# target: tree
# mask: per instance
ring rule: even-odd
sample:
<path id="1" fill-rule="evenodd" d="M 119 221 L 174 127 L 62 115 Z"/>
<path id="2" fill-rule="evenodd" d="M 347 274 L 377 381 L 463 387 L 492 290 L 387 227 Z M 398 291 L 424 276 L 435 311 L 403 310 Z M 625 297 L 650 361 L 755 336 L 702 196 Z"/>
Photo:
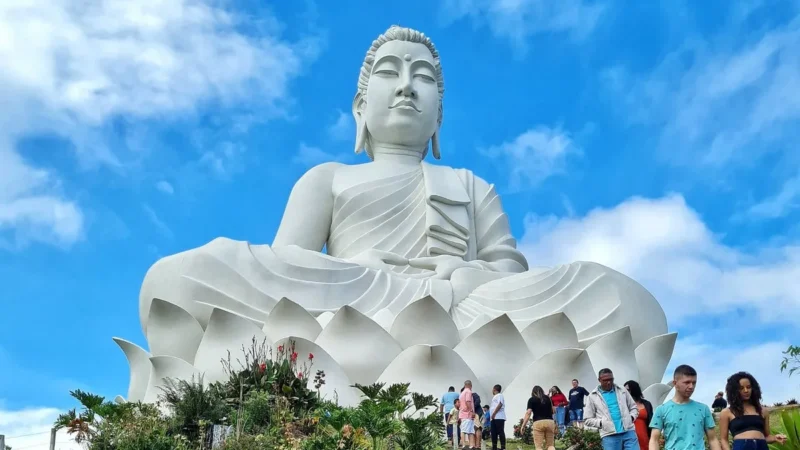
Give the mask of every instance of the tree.
<path id="1" fill-rule="evenodd" d="M 788 349 L 782 353 L 785 355 L 780 366 L 781 372 L 788 370 L 789 376 L 791 377 L 795 371 L 800 370 L 800 346 L 796 346 L 790 345 Z"/>

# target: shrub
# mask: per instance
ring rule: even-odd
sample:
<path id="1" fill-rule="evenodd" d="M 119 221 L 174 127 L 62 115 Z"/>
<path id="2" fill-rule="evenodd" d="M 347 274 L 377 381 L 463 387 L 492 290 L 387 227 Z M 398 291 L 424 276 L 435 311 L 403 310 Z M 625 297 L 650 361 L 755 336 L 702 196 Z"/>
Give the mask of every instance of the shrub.
<path id="1" fill-rule="evenodd" d="M 569 427 L 564 435 L 563 440 L 566 444 L 567 447 L 573 447 L 582 450 L 603 450 L 600 434 L 594 430 L 586 429 L 580 429 L 576 427 Z"/>
<path id="2" fill-rule="evenodd" d="M 786 405 L 797 405 L 798 403 L 797 399 L 793 398 L 792 398 L 786 402 Z"/>
<path id="3" fill-rule="evenodd" d="M 514 438 L 520 440 L 525 444 L 532 445 L 533 443 L 532 425 L 530 422 L 525 428 L 525 430 L 522 430 L 522 424 L 523 420 L 521 418 L 517 425 L 514 426 Z"/>

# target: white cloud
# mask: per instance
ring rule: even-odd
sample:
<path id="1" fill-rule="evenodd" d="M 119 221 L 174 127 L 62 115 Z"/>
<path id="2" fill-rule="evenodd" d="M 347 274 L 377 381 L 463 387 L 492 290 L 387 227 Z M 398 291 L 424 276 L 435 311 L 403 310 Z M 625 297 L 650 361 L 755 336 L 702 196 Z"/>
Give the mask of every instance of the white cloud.
<path id="1" fill-rule="evenodd" d="M 4 102 L 0 114 L 0 158 L 5 164 L 0 165 L 0 181 L 16 185 L 0 197 L 0 230 L 16 234 L 15 243 L 28 240 L 61 243 L 73 243 L 83 232 L 81 207 L 59 188 L 57 170 L 24 160 L 17 146 L 20 139 L 43 132 L 69 140 L 82 165 L 104 165 L 123 171 L 128 160 L 142 158 L 140 148 L 122 149 L 107 140 L 110 120 L 121 117 L 132 120 L 156 119 L 160 121 L 189 116 L 208 104 L 217 107 L 250 105 L 258 108 L 260 118 L 283 114 L 289 81 L 300 72 L 304 58 L 314 57 L 314 40 L 292 43 L 278 39 L 279 25 L 272 17 L 259 17 L 258 27 L 249 27 L 245 17 L 238 16 L 212 0 L 141 1 L 111 0 L 48 3 L 26 0 L 0 1 L 0 60 L 4 61 L 0 77 L 0 96 Z M 234 154 L 224 149 L 205 152 L 202 158 L 215 173 L 230 173 Z M 4 247 L 11 241 L 3 236 Z"/>
<path id="2" fill-rule="evenodd" d="M 351 114 L 346 113 L 340 110 L 337 113 L 337 119 L 332 125 L 328 127 L 328 133 L 331 138 L 338 141 L 355 140 L 355 121 Z"/>
<path id="3" fill-rule="evenodd" d="M 530 215 L 526 218 L 525 232 L 520 245 L 532 265 L 548 265 L 580 260 L 596 261 L 624 273 L 640 282 L 658 298 L 673 324 L 701 311 L 706 315 L 723 313 L 739 308 L 751 309 L 760 319 L 779 321 L 800 315 L 800 300 L 797 296 L 797 281 L 800 277 L 800 246 L 766 247 L 753 255 L 725 245 L 706 225 L 696 211 L 690 208 L 679 194 L 657 199 L 632 198 L 610 209 L 598 208 L 581 217 L 572 218 L 542 217 Z"/>
<path id="4" fill-rule="evenodd" d="M 162 180 L 156 183 L 156 188 L 163 193 L 171 195 L 174 194 L 174 188 L 171 183 L 170 183 L 166 181 Z"/>
<path id="5" fill-rule="evenodd" d="M 63 197 L 60 193 L 58 178 L 50 171 L 33 167 L 23 160 L 19 154 L 3 143 L 0 135 L 0 248 L 23 248 L 31 242 L 40 242 L 63 246 L 69 246 L 82 237 L 84 218 L 78 204 Z"/>
<path id="6" fill-rule="evenodd" d="M 8 410 L 0 409 L 0 428 L 6 436 L 6 444 L 14 449 L 39 450 L 48 450 L 51 436 L 51 428 L 57 416 L 63 412 L 53 408 L 30 408 L 19 410 Z M 62 429 L 56 433 L 56 450 L 84 450 L 82 446 L 78 444 Z"/>
<path id="7" fill-rule="evenodd" d="M 482 153 L 492 158 L 501 160 L 510 172 L 510 186 L 512 190 L 534 186 L 547 178 L 564 172 L 568 158 L 582 155 L 582 150 L 573 140 L 569 134 L 559 129 L 555 129 L 543 126 L 539 126 L 522 133 L 513 140 L 481 150 Z"/>
<path id="8" fill-rule="evenodd" d="M 172 231 L 168 225 L 162 221 L 153 208 L 147 204 L 143 204 L 142 207 L 144 212 L 148 219 L 156 228 L 162 235 L 170 239 L 174 237 L 174 235 Z"/>
<path id="9" fill-rule="evenodd" d="M 527 49 L 526 40 L 531 36 L 543 33 L 568 33 L 576 39 L 582 39 L 589 35 L 595 28 L 607 6 L 598 3 L 582 0 L 563 0 L 559 1 L 537 0 L 446 0 L 441 7 L 441 15 L 447 24 L 469 16 L 478 26 L 486 23 L 494 35 L 509 39 L 519 51 L 523 52 Z"/>
<path id="10" fill-rule="evenodd" d="M 800 206 L 800 174 L 792 178 L 786 180 L 778 193 L 762 200 L 749 208 L 748 213 L 752 218 L 761 218 L 770 219 L 784 217 L 792 211 Z"/>
<path id="11" fill-rule="evenodd" d="M 613 95 L 613 101 L 621 105 L 620 113 L 635 122 L 649 124 L 661 128 L 658 146 L 662 156 L 671 162 L 707 169 L 733 163 L 750 166 L 762 155 L 769 153 L 781 152 L 797 161 L 795 143 L 800 134 L 800 92 L 795 88 L 800 82 L 800 15 L 795 16 L 784 26 L 747 33 L 739 23 L 744 19 L 736 14 L 736 19 L 722 32 L 708 39 L 690 37 L 681 47 L 667 55 L 651 72 L 640 75 L 621 67 L 612 68 L 604 74 Z M 747 14 L 755 12 L 757 8 L 746 9 Z"/>

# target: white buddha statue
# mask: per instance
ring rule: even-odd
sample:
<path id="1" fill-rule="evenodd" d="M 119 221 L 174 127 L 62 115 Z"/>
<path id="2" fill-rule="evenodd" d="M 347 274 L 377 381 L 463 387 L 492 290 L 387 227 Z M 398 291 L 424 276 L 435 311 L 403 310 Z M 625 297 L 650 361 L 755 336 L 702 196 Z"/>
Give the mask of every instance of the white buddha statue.
<path id="1" fill-rule="evenodd" d="M 164 331 L 147 330 L 156 299 L 183 310 L 196 320 L 194 335 L 203 335 L 216 309 L 265 324 L 275 306 L 283 297 L 299 305 L 322 324 L 308 337 L 329 353 L 338 353 L 324 327 L 333 314 L 355 310 L 380 325 L 400 343 L 374 370 L 368 377 L 351 355 L 333 355 L 351 381 L 374 382 L 383 369 L 386 380 L 405 370 L 385 368 L 398 353 L 414 343 L 393 326 L 403 311 L 420 299 L 441 307 L 441 315 L 449 315 L 455 336 L 427 344 L 449 343 L 486 386 L 502 381 L 505 372 L 478 373 L 482 351 L 468 342 L 469 336 L 493 321 L 515 329 L 499 350 L 519 354 L 513 376 L 548 351 L 565 348 L 561 355 L 572 362 L 587 348 L 593 365 L 614 361 L 615 336 L 591 351 L 592 344 L 621 330 L 628 348 L 622 358 L 634 378 L 641 374 L 645 387 L 659 382 L 674 346 L 675 334 L 668 334 L 665 314 L 653 296 L 630 278 L 596 263 L 578 262 L 553 268 L 531 269 L 517 246 L 495 187 L 467 170 L 425 163 L 428 153 L 440 160 L 439 130 L 442 122 L 444 84 L 439 54 L 429 38 L 416 30 L 393 26 L 373 42 L 362 65 L 352 110 L 356 123 L 355 151 L 366 151 L 369 161 L 355 166 L 332 162 L 313 167 L 295 183 L 272 246 L 219 238 L 198 248 L 161 259 L 148 270 L 140 293 L 140 319 L 154 355 L 154 339 L 169 340 Z M 194 348 L 174 352 L 188 355 L 184 360 L 194 364 Z M 566 340 L 548 347 L 548 338 L 563 334 Z M 428 320 L 427 308 L 415 312 L 418 321 Z M 561 372 L 553 375 L 570 381 L 575 375 Z M 524 380 L 519 383 L 520 393 L 530 389 Z M 408 314 L 400 328 L 411 326 Z M 585 365 L 582 374 L 591 374 L 593 368 Z M 416 331 L 430 332 L 431 325 Z M 147 380 L 146 369 L 139 378 Z"/>

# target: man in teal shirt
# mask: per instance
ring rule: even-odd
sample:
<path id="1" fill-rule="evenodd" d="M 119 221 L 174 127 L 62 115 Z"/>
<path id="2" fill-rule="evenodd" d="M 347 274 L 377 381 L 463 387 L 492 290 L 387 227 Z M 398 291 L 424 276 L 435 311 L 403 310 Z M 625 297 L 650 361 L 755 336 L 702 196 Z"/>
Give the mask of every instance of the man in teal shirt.
<path id="1" fill-rule="evenodd" d="M 455 392 L 455 388 L 453 386 L 449 386 L 448 392 L 442 395 L 440 403 L 440 413 L 443 413 L 445 418 L 445 422 L 447 425 L 447 434 L 449 443 L 452 445 L 453 433 L 453 426 L 449 422 L 450 411 L 453 409 L 455 400 L 459 399 L 459 394 Z"/>
<path id="2" fill-rule="evenodd" d="M 680 365 L 675 369 L 673 377 L 675 390 L 675 396 L 669 401 L 658 407 L 655 412 L 649 427 L 653 429 L 649 445 L 649 450 L 659 450 L 661 435 L 665 438 L 665 450 L 701 450 L 705 448 L 704 437 L 708 439 L 710 450 L 721 450 L 720 444 L 714 430 L 715 424 L 710 408 L 706 405 L 695 401 L 690 398 L 695 388 L 697 380 L 697 371 L 688 365 Z"/>

